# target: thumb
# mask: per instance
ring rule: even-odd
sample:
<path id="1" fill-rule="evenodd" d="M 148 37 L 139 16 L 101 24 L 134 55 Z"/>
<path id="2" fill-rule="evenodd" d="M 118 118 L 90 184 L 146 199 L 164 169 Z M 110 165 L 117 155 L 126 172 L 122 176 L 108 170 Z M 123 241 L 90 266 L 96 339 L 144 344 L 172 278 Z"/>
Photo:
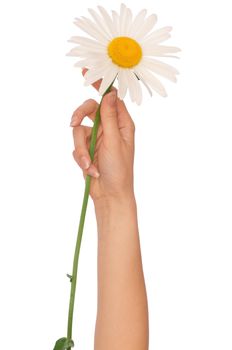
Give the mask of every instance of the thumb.
<path id="1" fill-rule="evenodd" d="M 113 139 L 118 138 L 120 135 L 118 123 L 117 106 L 116 99 L 117 101 L 117 92 L 116 90 L 112 90 L 112 91 L 108 93 L 104 96 L 102 100 L 100 112 L 101 114 L 101 120 L 104 136 L 105 134 L 106 138 Z"/>

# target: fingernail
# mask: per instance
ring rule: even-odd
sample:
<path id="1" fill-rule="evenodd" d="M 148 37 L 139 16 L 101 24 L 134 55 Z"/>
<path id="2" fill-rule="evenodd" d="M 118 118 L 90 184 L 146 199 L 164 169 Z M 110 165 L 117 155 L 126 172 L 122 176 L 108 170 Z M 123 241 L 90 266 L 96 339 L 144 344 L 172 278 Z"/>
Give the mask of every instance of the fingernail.
<path id="1" fill-rule="evenodd" d="M 115 106 L 114 105 L 116 101 L 117 94 L 115 90 L 113 90 L 113 91 L 109 93 L 108 97 L 108 101 L 111 106 Z"/>
<path id="2" fill-rule="evenodd" d="M 80 160 L 81 164 L 84 169 L 87 169 L 90 165 L 90 161 L 84 156 L 82 156 Z"/>
<path id="3" fill-rule="evenodd" d="M 98 178 L 100 175 L 98 171 L 92 168 L 90 168 L 88 172 L 89 174 L 90 175 L 96 178 Z"/>

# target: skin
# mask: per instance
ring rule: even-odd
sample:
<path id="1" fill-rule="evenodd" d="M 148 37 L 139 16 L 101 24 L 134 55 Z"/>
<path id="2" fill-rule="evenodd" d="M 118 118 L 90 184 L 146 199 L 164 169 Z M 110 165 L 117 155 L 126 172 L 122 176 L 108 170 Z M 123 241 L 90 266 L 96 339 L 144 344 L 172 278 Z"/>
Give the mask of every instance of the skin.
<path id="1" fill-rule="evenodd" d="M 86 116 L 94 121 L 96 111 L 99 103 L 91 99 L 86 101 L 74 111 L 71 122 L 73 129 L 74 146 L 73 157 L 82 170 L 85 178 L 87 173 L 92 176 L 90 188 L 90 195 L 93 201 L 96 215 L 98 234 L 98 305 L 95 332 L 94 350 L 147 350 L 149 343 L 149 328 L 147 296 L 143 272 L 139 235 L 136 202 L 134 192 L 133 177 L 135 125 L 123 102 L 117 98 L 117 91 L 114 87 L 111 92 L 104 97 L 101 106 L 101 122 L 98 132 L 94 159 L 92 163 L 88 152 L 90 143 L 91 128 L 80 124 Z M 92 85 L 97 89 L 102 81 L 98 81 Z M 88 70 L 84 69 L 83 74 Z"/>

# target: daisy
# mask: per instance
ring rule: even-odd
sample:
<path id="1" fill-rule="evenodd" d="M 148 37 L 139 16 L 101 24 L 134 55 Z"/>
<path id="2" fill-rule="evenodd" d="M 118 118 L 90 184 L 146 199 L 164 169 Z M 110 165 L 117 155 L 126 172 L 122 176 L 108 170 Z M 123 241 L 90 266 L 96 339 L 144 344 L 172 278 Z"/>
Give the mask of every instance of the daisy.
<path id="1" fill-rule="evenodd" d="M 162 96 L 167 96 L 165 88 L 156 75 L 163 77 L 175 82 L 178 71 L 171 66 L 157 59 L 156 57 L 177 57 L 172 55 L 181 50 L 176 47 L 160 45 L 166 40 L 170 38 L 170 33 L 173 28 L 169 26 L 151 31 L 157 22 L 157 16 L 154 14 L 147 16 L 147 10 L 143 9 L 133 18 L 132 11 L 123 4 L 121 4 L 120 13 L 113 11 L 111 17 L 102 6 L 98 6 L 99 12 L 89 8 L 88 10 L 92 18 L 90 19 L 83 16 L 75 19 L 74 23 L 81 29 L 91 37 L 75 36 L 68 41 L 79 45 L 71 50 L 67 55 L 82 58 L 74 65 L 78 67 L 87 67 L 88 71 L 85 75 L 85 85 L 89 85 L 102 78 L 99 93 L 101 96 L 117 77 L 118 83 L 118 97 L 123 100 L 128 90 L 132 101 L 141 104 L 142 100 L 142 92 L 140 81 L 145 85 L 151 95 L 153 90 Z"/>

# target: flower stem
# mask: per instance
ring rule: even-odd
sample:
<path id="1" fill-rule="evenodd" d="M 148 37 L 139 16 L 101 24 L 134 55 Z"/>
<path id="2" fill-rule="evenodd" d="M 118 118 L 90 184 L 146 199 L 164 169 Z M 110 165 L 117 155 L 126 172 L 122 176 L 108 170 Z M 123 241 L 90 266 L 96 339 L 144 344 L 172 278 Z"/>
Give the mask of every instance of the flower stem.
<path id="1" fill-rule="evenodd" d="M 88 201 L 90 188 L 90 184 L 91 176 L 87 174 L 85 184 L 85 188 L 83 201 L 80 218 L 77 238 L 74 256 L 72 274 L 70 279 L 71 283 L 71 288 L 69 306 L 68 318 L 67 339 L 70 340 L 72 339 L 72 335 L 73 315 L 74 309 L 75 297 L 77 278 L 78 263 L 82 237 L 85 219 L 86 212 Z M 92 162 L 94 158 L 94 153 L 97 137 L 98 129 L 100 122 L 100 110 L 102 99 L 96 113 L 96 117 L 95 118 L 91 136 L 90 149 L 89 151 L 91 160 Z M 103 94 L 102 98 L 109 92 L 114 82 L 114 80 L 112 83 Z M 67 349 L 71 350 L 71 348 Z"/>

